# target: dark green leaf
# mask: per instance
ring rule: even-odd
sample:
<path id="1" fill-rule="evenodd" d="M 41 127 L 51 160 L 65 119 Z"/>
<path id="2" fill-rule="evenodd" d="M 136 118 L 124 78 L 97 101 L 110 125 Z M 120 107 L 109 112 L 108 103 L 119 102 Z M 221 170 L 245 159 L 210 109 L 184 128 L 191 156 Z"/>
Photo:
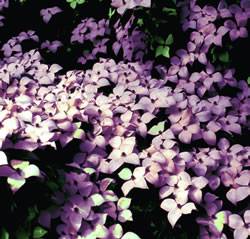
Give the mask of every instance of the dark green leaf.
<path id="1" fill-rule="evenodd" d="M 16 233 L 16 237 L 14 238 L 19 239 L 30 239 L 30 233 L 22 228 L 19 228 Z"/>
<path id="2" fill-rule="evenodd" d="M 9 239 L 9 233 L 5 230 L 7 229 L 2 228 L 4 229 L 1 230 L 0 239 Z"/>
<path id="3" fill-rule="evenodd" d="M 223 52 L 223 53 L 219 55 L 219 60 L 224 63 L 228 63 L 229 61 L 229 53 L 227 52 Z"/>
<path id="4" fill-rule="evenodd" d="M 37 206 L 32 207 L 28 208 L 28 214 L 27 221 L 31 221 L 36 218 L 36 217 L 38 213 L 38 211 Z"/>
<path id="5" fill-rule="evenodd" d="M 176 16 L 177 14 L 176 9 L 172 8 L 170 8 L 164 7 L 162 11 L 167 14 L 171 16 Z"/>
<path id="6" fill-rule="evenodd" d="M 140 26 L 142 26 L 144 23 L 143 19 L 141 18 L 140 17 L 137 21 L 137 24 Z"/>
<path id="7" fill-rule="evenodd" d="M 166 45 L 171 45 L 172 44 L 174 39 L 173 40 L 173 35 L 171 34 L 169 34 L 165 42 Z"/>

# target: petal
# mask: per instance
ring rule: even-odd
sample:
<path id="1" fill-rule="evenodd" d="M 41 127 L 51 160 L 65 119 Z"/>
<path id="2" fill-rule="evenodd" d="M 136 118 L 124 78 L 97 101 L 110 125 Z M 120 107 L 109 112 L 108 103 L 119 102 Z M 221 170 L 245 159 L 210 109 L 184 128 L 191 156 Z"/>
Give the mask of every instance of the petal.
<path id="1" fill-rule="evenodd" d="M 126 196 L 135 186 L 135 184 L 133 180 L 130 180 L 126 182 L 122 185 L 121 189 L 124 195 Z"/>
<path id="2" fill-rule="evenodd" d="M 122 117 L 120 117 L 123 122 L 130 122 L 131 119 L 133 115 L 132 111 L 126 111 L 125 113 L 120 116 Z"/>
<path id="3" fill-rule="evenodd" d="M 121 239 L 141 239 L 139 236 L 132 232 L 128 232 L 124 234 Z"/>
<path id="4" fill-rule="evenodd" d="M 235 204 L 237 203 L 237 197 L 236 190 L 234 189 L 230 189 L 226 194 L 227 199 L 232 203 Z"/>
<path id="5" fill-rule="evenodd" d="M 199 124 L 192 124 L 188 126 L 188 131 L 193 134 L 197 134 L 198 133 L 200 128 L 199 129 Z"/>
<path id="6" fill-rule="evenodd" d="M 244 220 L 246 224 L 249 224 L 250 222 L 250 210 L 246 210 L 244 214 Z"/>
<path id="7" fill-rule="evenodd" d="M 53 15 L 51 15 L 47 13 L 44 15 L 43 16 L 43 21 L 46 23 L 48 23 L 50 20 L 52 16 Z"/>
<path id="8" fill-rule="evenodd" d="M 50 228 L 51 222 L 51 217 L 50 213 L 46 211 L 42 211 L 40 214 L 39 218 L 38 219 L 39 224 L 40 224 L 45 227 L 48 228 Z"/>
<path id="9" fill-rule="evenodd" d="M 196 208 L 194 203 L 191 202 L 186 204 L 181 208 L 182 213 L 185 214 L 190 214 L 192 211 L 193 210 L 197 209 Z"/>
<path id="10" fill-rule="evenodd" d="M 172 209 L 170 212 L 169 212 L 167 217 L 169 222 L 170 222 L 170 223 L 173 229 L 175 225 L 179 218 L 181 217 L 182 213 L 181 209 L 177 208 Z"/>
<path id="11" fill-rule="evenodd" d="M 244 173 L 243 174 L 244 170 L 241 175 L 239 175 L 241 176 L 235 179 L 235 183 L 237 183 L 239 185 L 244 186 L 248 186 L 250 182 L 250 172 L 248 171 Z"/>
<path id="12" fill-rule="evenodd" d="M 108 157 L 110 159 L 119 161 L 121 158 L 122 152 L 118 149 L 114 149 L 110 154 Z"/>
<path id="13" fill-rule="evenodd" d="M 122 142 L 122 138 L 120 136 L 116 136 L 112 138 L 109 140 L 109 143 L 113 148 L 118 149 L 120 146 Z"/>
<path id="14" fill-rule="evenodd" d="M 139 178 L 141 179 L 137 179 L 134 181 L 135 185 L 136 188 L 147 189 L 148 189 L 147 183 L 146 182 L 144 178 Z"/>
<path id="15" fill-rule="evenodd" d="M 160 199 L 166 198 L 167 197 L 173 193 L 174 191 L 174 187 L 168 186 L 164 186 L 160 189 L 159 193 Z"/>
<path id="16" fill-rule="evenodd" d="M 123 159 L 117 158 L 118 159 L 114 159 L 110 161 L 108 168 L 108 172 L 111 173 L 115 172 L 117 169 L 121 167 L 124 163 Z"/>
<path id="17" fill-rule="evenodd" d="M 7 179 L 8 184 L 9 184 L 12 191 L 15 192 L 21 188 L 25 183 L 25 179 L 21 178 L 16 178 L 18 179 L 10 177 Z"/>
<path id="18" fill-rule="evenodd" d="M 8 162 L 6 154 L 2 151 L 0 151 L 0 166 L 3 165 L 8 165 Z"/>
<path id="19" fill-rule="evenodd" d="M 80 214 L 76 213 L 71 213 L 69 217 L 69 220 L 74 229 L 77 231 L 80 229 L 82 222 L 82 216 Z"/>
<path id="20" fill-rule="evenodd" d="M 133 173 L 134 177 L 136 178 L 143 177 L 145 174 L 145 167 L 139 167 L 135 168 L 135 169 Z"/>
<path id="21" fill-rule="evenodd" d="M 178 184 L 177 184 L 179 188 L 186 189 L 190 184 L 191 186 L 191 178 L 189 174 L 185 172 L 180 172 L 178 175 L 179 180 Z"/>
<path id="22" fill-rule="evenodd" d="M 239 124 L 233 123 L 235 124 L 231 124 L 225 127 L 227 132 L 228 131 L 238 134 L 241 134 L 241 126 Z"/>
<path id="23" fill-rule="evenodd" d="M 240 30 L 239 35 L 241 36 L 239 37 L 246 38 L 248 37 L 248 32 L 246 28 L 245 27 L 241 27 Z"/>
<path id="24" fill-rule="evenodd" d="M 0 177 L 9 177 L 15 173 L 17 172 L 9 166 L 7 165 L 3 165 L 1 166 L 0 167 Z"/>
<path id="25" fill-rule="evenodd" d="M 27 178 L 34 176 L 38 176 L 37 177 L 41 175 L 40 172 L 39 168 L 35 165 L 28 165 L 30 166 L 26 167 L 23 169 L 24 177 Z"/>
<path id="26" fill-rule="evenodd" d="M 229 217 L 229 227 L 233 228 L 234 229 L 241 227 L 245 226 L 244 225 L 244 223 L 242 219 L 239 215 L 235 214 L 231 214 Z"/>
<path id="27" fill-rule="evenodd" d="M 138 155 L 135 153 L 133 153 L 124 158 L 125 163 L 127 163 L 137 165 L 141 164 L 140 163 L 140 161 Z"/>
<path id="28" fill-rule="evenodd" d="M 148 112 L 147 112 L 143 114 L 141 118 L 141 121 L 146 124 L 150 122 L 153 118 L 154 118 L 156 117 L 152 114 Z"/>
<path id="29" fill-rule="evenodd" d="M 191 189 L 189 192 L 189 198 L 196 203 L 200 204 L 200 203 L 202 199 L 202 191 L 199 189 Z"/>
<path id="30" fill-rule="evenodd" d="M 175 200 L 171 199 L 166 199 L 164 200 L 163 200 L 160 206 L 161 208 L 168 212 L 176 208 L 177 208 L 177 202 L 176 204 Z"/>
<path id="31" fill-rule="evenodd" d="M 243 200 L 249 196 L 250 194 L 250 189 L 247 185 L 246 187 L 240 187 L 236 189 L 237 201 L 238 202 Z"/>
<path id="32" fill-rule="evenodd" d="M 224 138 L 222 138 L 219 142 L 218 144 L 219 148 L 220 149 L 226 151 L 230 146 L 230 144 L 228 140 Z"/>
<path id="33" fill-rule="evenodd" d="M 237 228 L 234 232 L 234 239 L 247 239 L 250 234 L 248 229 L 244 227 L 239 227 L 241 228 Z"/>
<path id="34" fill-rule="evenodd" d="M 180 204 L 181 205 L 185 205 L 183 204 L 187 203 L 188 199 L 188 195 L 189 191 L 187 190 L 178 189 L 174 191 L 174 194 L 176 203 Z"/>
<path id="35" fill-rule="evenodd" d="M 193 185 L 197 188 L 201 189 L 205 187 L 208 183 L 208 181 L 205 177 L 199 176 L 201 177 L 193 177 L 192 180 L 192 185 Z"/>
<path id="36" fill-rule="evenodd" d="M 213 176 L 209 177 L 209 186 L 212 190 L 216 190 L 220 185 L 220 178 L 217 176 L 211 175 Z"/>
<path id="37" fill-rule="evenodd" d="M 215 145 L 216 143 L 216 134 L 212 131 L 205 131 L 202 133 L 203 137 L 203 138 L 208 145 Z"/>
<path id="38" fill-rule="evenodd" d="M 185 130 L 183 130 L 179 135 L 178 137 L 181 142 L 188 144 L 191 142 L 192 135 L 189 131 Z"/>
<path id="39" fill-rule="evenodd" d="M 133 110 L 141 110 L 139 109 L 150 112 L 151 113 L 153 112 L 155 108 L 151 101 L 148 97 L 142 97 L 138 103 L 133 107 Z"/>

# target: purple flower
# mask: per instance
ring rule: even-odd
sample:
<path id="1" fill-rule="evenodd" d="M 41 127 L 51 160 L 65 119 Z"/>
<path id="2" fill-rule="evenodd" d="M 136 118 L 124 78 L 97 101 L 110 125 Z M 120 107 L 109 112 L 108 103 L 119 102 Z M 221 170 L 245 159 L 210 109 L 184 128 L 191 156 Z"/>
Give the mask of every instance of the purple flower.
<path id="1" fill-rule="evenodd" d="M 235 214 L 231 214 L 229 217 L 229 224 L 228 222 L 230 228 L 234 229 L 234 238 L 237 239 L 245 239 L 249 237 L 250 233 L 249 225 L 250 221 L 250 210 L 246 210 L 244 213 L 243 220 L 239 215 Z"/>
<path id="2" fill-rule="evenodd" d="M 49 49 L 47 50 L 53 53 L 57 52 L 58 48 L 62 46 L 63 46 L 61 42 L 57 40 L 51 42 L 47 40 L 41 44 L 41 49 Z"/>
<path id="3" fill-rule="evenodd" d="M 219 16 L 222 18 L 227 18 L 232 17 L 231 11 L 228 9 L 228 5 L 225 0 L 220 0 L 220 1 L 217 8 L 219 13 Z"/>
<path id="4" fill-rule="evenodd" d="M 146 172 L 146 168 L 144 167 L 136 167 L 130 180 L 126 181 L 122 186 L 121 188 L 125 196 L 134 188 L 148 189 L 147 182 L 146 184 L 145 178 L 144 176 Z"/>
<path id="5" fill-rule="evenodd" d="M 224 117 L 219 119 L 218 121 L 221 125 L 221 128 L 225 131 L 231 133 L 241 134 L 241 127 L 239 123 L 238 122 L 238 117 L 234 116 L 232 116 L 228 115 L 230 116 Z"/>
<path id="6" fill-rule="evenodd" d="M 125 1 L 119 0 L 112 0 L 111 6 L 112 4 L 112 6 L 117 8 L 117 12 L 122 15 L 126 10 L 126 9 L 130 9 L 134 8 L 138 6 L 146 7 L 150 7 L 151 3 L 151 0 L 129 0 Z"/>
<path id="7" fill-rule="evenodd" d="M 228 191 L 226 195 L 229 201 L 233 203 L 233 204 L 237 204 L 237 202 L 241 201 L 248 197 L 250 194 L 249 186 L 250 182 L 250 178 L 249 175 L 250 171 L 248 170 L 243 170 L 240 174 L 240 176 L 233 179 L 232 184 L 233 188 L 232 188 Z"/>
<path id="8" fill-rule="evenodd" d="M 161 204 L 161 208 L 168 212 L 168 220 L 170 223 L 172 227 L 174 227 L 179 218 L 184 214 L 189 214 L 193 211 L 191 210 L 196 210 L 194 203 L 190 202 L 189 202 L 185 204 L 177 204 L 175 200 L 171 199 L 164 199 Z"/>
<path id="9" fill-rule="evenodd" d="M 171 129 L 175 134 L 179 134 L 178 137 L 180 140 L 182 142 L 187 144 L 191 142 L 192 138 L 193 135 L 199 133 L 200 129 L 199 124 L 197 123 L 191 123 L 191 116 L 190 111 L 186 110 L 182 112 L 181 116 L 178 121 L 173 124 L 172 123 Z"/>
<path id="10" fill-rule="evenodd" d="M 9 0 L 1 0 L 0 3 L 0 10 L 1 12 L 4 8 L 8 8 L 9 6 Z"/>
<path id="11" fill-rule="evenodd" d="M 52 16 L 57 15 L 55 14 L 59 13 L 63 11 L 58 7 L 56 6 L 54 7 L 43 9 L 40 11 L 40 15 L 42 16 L 44 22 L 47 23 L 51 20 Z"/>
<path id="12" fill-rule="evenodd" d="M 226 20 L 224 24 L 224 25 L 229 31 L 230 38 L 233 42 L 234 41 L 239 38 L 246 38 L 248 37 L 248 33 L 246 28 L 242 26 L 237 26 L 234 21 L 230 20 Z"/>

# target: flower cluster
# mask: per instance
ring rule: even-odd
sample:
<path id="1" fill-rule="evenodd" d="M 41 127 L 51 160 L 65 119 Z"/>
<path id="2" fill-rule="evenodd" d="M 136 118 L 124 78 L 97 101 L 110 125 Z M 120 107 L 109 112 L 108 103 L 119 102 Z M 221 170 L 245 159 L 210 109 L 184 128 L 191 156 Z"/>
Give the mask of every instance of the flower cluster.
<path id="1" fill-rule="evenodd" d="M 208 6 L 200 7 L 195 0 L 180 2 L 182 30 L 191 32 L 186 47 L 177 51 L 170 59 L 170 66 L 162 65 L 155 65 L 153 60 L 144 61 L 144 56 L 147 52 L 146 35 L 133 25 L 134 17 L 130 17 L 125 26 L 118 20 L 111 29 L 109 20 L 103 19 L 85 18 L 73 31 L 71 37 L 72 44 L 80 43 L 84 46 L 91 43 L 91 50 L 86 50 L 78 60 L 83 64 L 90 60 L 97 60 L 97 54 L 106 53 L 112 31 L 115 30 L 115 40 L 112 45 L 113 53 L 117 56 L 122 48 L 122 60 L 117 64 L 113 59 L 101 58 L 89 70 L 72 70 L 61 74 L 63 68 L 57 64 L 46 64 L 36 48 L 24 53 L 22 45 L 25 41 L 40 41 L 34 31 L 21 32 L 18 36 L 12 38 L 2 46 L 3 57 L 0 62 L 0 122 L 0 177 L 5 178 L 14 194 L 23 186 L 28 178 L 37 177 L 41 180 L 46 180 L 46 173 L 30 162 L 7 158 L 5 150 L 20 149 L 30 151 L 50 146 L 57 150 L 65 147 L 75 140 L 79 143 L 78 151 L 66 166 L 71 168 L 71 172 L 58 170 L 64 181 L 63 187 L 53 193 L 54 206 L 41 212 L 39 218 L 39 223 L 48 230 L 57 221 L 56 230 L 60 239 L 79 238 L 119 238 L 126 239 L 139 238 L 136 234 L 124 231 L 122 223 L 133 220 L 132 210 L 133 198 L 127 197 L 135 188 L 148 189 L 155 186 L 159 191 L 159 206 L 166 211 L 168 221 L 173 228 L 180 222 L 180 218 L 197 211 L 196 221 L 200 228 L 200 238 L 225 238 L 246 239 L 250 233 L 249 209 L 243 206 L 241 210 L 236 209 L 238 205 L 247 201 L 250 195 L 250 147 L 247 142 L 239 141 L 240 137 L 250 130 L 250 89 L 246 81 L 236 79 L 234 69 L 221 70 L 208 59 L 211 46 L 222 47 L 225 39 L 233 42 L 240 38 L 248 38 L 247 23 L 250 13 L 250 1 L 242 0 L 239 6 L 234 4 L 228 6 L 225 1 L 220 1 L 218 7 Z M 112 1 L 111 5 L 117 7 L 120 14 L 137 6 L 150 7 L 151 1 Z M 42 18 L 47 24 L 53 15 L 62 11 L 59 7 L 54 7 L 41 10 Z M 59 41 L 46 40 L 41 47 L 55 53 L 63 44 Z M 113 190 L 111 185 L 120 185 L 121 192 Z M 160 80 L 152 76 L 152 70 L 157 70 Z M 195 64 L 200 64 L 200 70 L 193 68 Z M 229 96 L 227 89 L 233 92 Z"/>
<path id="2" fill-rule="evenodd" d="M 112 0 L 111 5 L 116 8 L 119 14 L 123 14 L 127 9 L 133 9 L 133 8 L 141 6 L 141 7 L 145 7 L 147 8 L 151 6 L 151 0 L 124 0 L 126 1 L 118 0 Z"/>

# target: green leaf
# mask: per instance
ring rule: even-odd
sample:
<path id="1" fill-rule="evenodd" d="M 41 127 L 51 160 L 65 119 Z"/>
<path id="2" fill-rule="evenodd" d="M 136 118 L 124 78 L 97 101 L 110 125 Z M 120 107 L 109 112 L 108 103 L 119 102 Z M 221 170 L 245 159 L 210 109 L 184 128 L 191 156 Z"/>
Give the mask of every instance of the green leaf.
<path id="1" fill-rule="evenodd" d="M 78 139 L 83 139 L 83 138 L 85 135 L 85 133 L 83 129 L 76 129 L 73 135 L 73 138 Z"/>
<path id="2" fill-rule="evenodd" d="M 103 196 L 100 194 L 96 193 L 94 194 L 90 197 L 92 200 L 94 204 L 94 206 L 101 206 L 99 205 L 103 204 L 104 200 Z"/>
<path id="3" fill-rule="evenodd" d="M 163 122 L 160 122 L 156 125 L 151 128 L 148 132 L 148 134 L 156 136 L 154 135 L 158 135 L 164 131 L 165 121 L 161 121 Z"/>
<path id="4" fill-rule="evenodd" d="M 106 239 L 107 233 L 107 229 L 103 226 L 105 225 L 99 225 L 101 224 L 97 225 L 94 233 L 93 234 L 94 238 L 103 238 L 105 237 Z"/>
<path id="5" fill-rule="evenodd" d="M 70 3 L 70 7 L 74 9 L 76 8 L 77 3 L 74 1 Z"/>
<path id="6" fill-rule="evenodd" d="M 118 200 L 117 205 L 117 206 L 119 210 L 123 210 L 128 209 L 131 203 L 131 199 L 130 198 L 122 197 Z"/>
<path id="7" fill-rule="evenodd" d="M 22 170 L 29 166 L 30 163 L 27 161 L 18 161 L 20 160 L 17 161 L 11 166 L 15 169 L 21 169 Z"/>
<path id="8" fill-rule="evenodd" d="M 133 221 L 133 219 L 132 212 L 128 209 L 126 209 L 124 210 L 119 213 L 118 220 L 121 222 L 129 221 Z"/>
<path id="9" fill-rule="evenodd" d="M 162 56 L 168 58 L 170 57 L 169 50 L 171 49 L 167 46 L 158 46 L 156 50 L 155 57 Z"/>
<path id="10" fill-rule="evenodd" d="M 90 175 L 95 173 L 95 169 L 88 167 L 86 168 L 84 168 L 83 171 L 88 174 Z"/>
<path id="11" fill-rule="evenodd" d="M 172 34 L 169 34 L 165 42 L 166 45 L 170 45 L 173 44 L 173 39 L 174 41 L 173 36 Z"/>
<path id="12" fill-rule="evenodd" d="M 113 227 L 113 231 L 112 231 L 114 236 L 116 237 L 114 238 L 120 238 L 122 236 L 123 232 L 122 226 L 119 224 L 115 224 Z"/>
<path id="13" fill-rule="evenodd" d="M 247 82 L 250 86 L 250 75 L 247 79 Z"/>
<path id="14" fill-rule="evenodd" d="M 162 10 L 162 11 L 170 16 L 176 16 L 177 14 L 176 9 L 172 8 L 170 8 L 164 7 Z"/>
<path id="15" fill-rule="evenodd" d="M 219 60 L 224 63 L 228 63 L 229 61 L 229 54 L 226 50 L 226 52 L 223 52 L 223 53 L 219 55 Z"/>
<path id="16" fill-rule="evenodd" d="M 128 168 L 123 168 L 118 174 L 119 177 L 123 180 L 129 180 L 131 178 L 132 174 L 131 170 Z"/>
<path id="17" fill-rule="evenodd" d="M 0 239 L 9 239 L 9 233 L 7 232 L 5 228 L 4 228 L 1 230 Z"/>
<path id="18" fill-rule="evenodd" d="M 33 234 L 33 238 L 40 238 L 47 234 L 49 232 L 43 228 L 39 226 L 36 226 L 34 229 Z"/>
<path id="19" fill-rule="evenodd" d="M 25 179 L 19 179 L 9 178 L 8 177 L 7 182 L 10 186 L 12 190 L 13 191 L 15 192 L 22 187 L 25 183 Z"/>
<path id="20" fill-rule="evenodd" d="M 213 54 L 212 57 L 212 62 L 213 64 L 216 60 L 217 59 L 215 54 Z"/>
<path id="21" fill-rule="evenodd" d="M 143 19 L 141 18 L 140 17 L 137 21 L 137 24 L 141 27 L 144 23 Z"/>
<path id="22" fill-rule="evenodd" d="M 214 224 L 216 228 L 219 232 L 222 232 L 224 225 L 226 222 L 226 213 L 224 211 L 220 211 L 222 212 L 219 212 L 215 215 L 216 219 L 214 220 Z"/>
<path id="23" fill-rule="evenodd" d="M 114 8 L 112 11 L 112 8 L 109 8 L 109 11 L 108 15 L 109 19 L 112 18 L 112 17 L 115 13 L 116 10 Z"/>

